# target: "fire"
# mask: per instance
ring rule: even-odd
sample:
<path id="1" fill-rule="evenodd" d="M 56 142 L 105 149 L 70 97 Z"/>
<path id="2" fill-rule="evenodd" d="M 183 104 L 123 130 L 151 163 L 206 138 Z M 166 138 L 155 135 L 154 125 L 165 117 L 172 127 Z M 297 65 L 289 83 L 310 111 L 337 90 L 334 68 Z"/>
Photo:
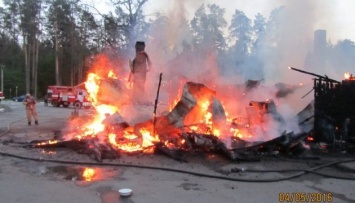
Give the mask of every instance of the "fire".
<path id="1" fill-rule="evenodd" d="M 118 79 L 117 75 L 111 70 L 110 70 L 108 74 L 109 79 L 110 78 L 113 78 Z"/>
<path id="2" fill-rule="evenodd" d="M 149 131 L 145 129 L 141 129 L 140 132 L 142 134 L 143 140 L 142 147 L 148 147 L 154 145 L 154 142 L 159 142 L 159 136 L 157 135 L 152 136 L 150 132 Z"/>
<path id="3" fill-rule="evenodd" d="M 93 73 L 89 73 L 88 76 L 87 81 L 84 83 L 89 95 L 89 99 L 92 103 L 93 107 L 95 108 L 97 113 L 94 118 L 95 119 L 83 127 L 84 133 L 75 137 L 80 140 L 84 137 L 91 135 L 95 135 L 100 132 L 102 132 L 105 128 L 105 127 L 102 123 L 103 120 L 108 116 L 113 114 L 118 111 L 118 108 L 114 106 L 102 104 L 99 104 L 98 100 L 99 86 L 99 85 L 101 78 L 98 74 Z M 108 76 L 115 77 L 115 75 L 111 70 L 108 75 Z"/>
<path id="4" fill-rule="evenodd" d="M 355 76 L 354 78 L 353 75 L 348 72 L 347 72 L 343 74 L 345 75 L 344 76 L 345 80 L 355 80 Z"/>
<path id="5" fill-rule="evenodd" d="M 233 134 L 234 136 L 239 138 L 243 138 L 243 136 L 238 129 L 231 128 L 230 130 Z"/>
<path id="6" fill-rule="evenodd" d="M 314 138 L 310 136 L 308 136 L 307 139 L 309 141 L 314 141 Z"/>
<path id="7" fill-rule="evenodd" d="M 85 86 L 88 92 L 89 96 L 89 97 L 91 101 L 94 106 L 98 103 L 97 96 L 99 89 L 99 85 L 97 83 L 100 79 L 100 78 L 97 74 L 91 73 L 89 73 L 88 76 L 86 83 L 85 81 Z"/>
<path id="8" fill-rule="evenodd" d="M 55 144 L 59 142 L 56 140 L 50 140 L 48 141 L 43 142 L 36 144 L 40 146 L 42 145 Z"/>
<path id="9" fill-rule="evenodd" d="M 218 129 L 213 129 L 213 135 L 217 137 L 219 137 L 221 135 L 221 131 Z"/>
<path id="10" fill-rule="evenodd" d="M 108 104 L 104 104 L 105 100 L 100 98 L 104 93 L 104 89 L 99 89 L 106 83 L 113 81 L 109 78 L 119 79 L 113 70 L 108 71 L 94 72 L 88 74 L 85 86 L 88 93 L 88 97 L 92 104 L 95 110 L 95 114 L 85 121 L 86 123 L 76 128 L 79 129 L 74 137 L 79 140 L 87 138 L 95 138 L 100 134 L 100 142 L 103 141 L 112 146 L 113 149 L 126 152 L 146 152 L 155 148 L 155 145 L 161 141 L 159 135 L 153 132 L 150 125 L 140 129 L 127 128 L 116 131 L 116 126 L 106 125 L 102 122 L 112 115 L 121 111 L 120 107 Z M 226 134 L 241 138 L 249 138 L 253 135 L 248 131 L 249 127 L 249 123 L 242 121 L 235 123 L 235 117 L 232 117 L 228 112 L 220 111 L 220 114 L 224 113 L 223 117 L 226 121 L 213 123 L 220 117 L 212 115 L 216 110 L 212 99 L 214 92 L 207 90 L 206 95 L 202 94 L 197 97 L 197 103 L 192 112 L 197 114 L 191 116 L 191 122 L 186 125 L 188 132 L 192 132 L 213 135 L 221 139 Z M 165 147 L 172 147 L 182 145 L 188 140 L 182 139 L 178 139 L 179 144 L 170 140 L 164 141 Z M 83 176 L 87 180 L 91 180 L 93 175 L 95 174 L 95 170 L 89 168 L 84 171 Z M 171 98 L 169 94 L 169 99 L 170 111 L 173 103 L 174 107 L 180 100 Z M 184 87 L 181 82 L 177 93 L 180 96 Z M 169 90 L 172 91 L 169 84 Z"/>
<path id="11" fill-rule="evenodd" d="M 142 151 L 143 149 L 139 144 L 132 141 L 126 142 L 122 142 L 118 143 L 117 140 L 117 135 L 113 133 L 110 133 L 108 136 L 110 144 L 111 144 L 117 148 L 123 151 L 130 152 Z"/>
<path id="12" fill-rule="evenodd" d="M 95 170 L 91 168 L 85 168 L 83 172 L 82 177 L 85 181 L 92 181 L 94 176 L 95 176 Z"/>
<path id="13" fill-rule="evenodd" d="M 210 107 L 210 102 L 208 101 L 206 101 L 202 103 L 201 106 L 201 110 L 205 115 L 204 114 L 204 118 L 203 122 L 208 125 L 211 125 L 212 123 L 212 113 L 208 111 L 209 105 Z"/>
<path id="14" fill-rule="evenodd" d="M 152 136 L 150 132 L 149 131 L 145 129 L 141 129 L 140 132 L 142 136 L 140 141 L 139 136 L 138 136 L 134 134 L 130 134 L 129 132 L 125 131 L 123 136 L 125 140 L 123 141 L 118 142 L 118 137 L 116 134 L 112 133 L 109 134 L 108 137 L 110 144 L 117 148 L 117 149 L 128 152 L 133 152 L 142 151 L 150 147 L 154 146 L 154 143 L 160 141 L 158 135 Z"/>
<path id="15" fill-rule="evenodd" d="M 171 93 L 173 90 L 172 91 L 173 86 L 172 88 L 172 83 L 170 80 L 168 84 L 169 85 L 168 90 L 169 88 L 169 111 L 170 111 L 176 106 L 180 99 L 180 95 L 181 96 L 184 84 L 182 80 L 181 82 L 180 80 L 178 90 L 176 95 L 174 96 L 176 97 L 171 98 Z"/>
<path id="16" fill-rule="evenodd" d="M 116 106 L 104 104 L 100 104 L 98 97 L 100 90 L 100 83 L 103 78 L 99 75 L 94 73 L 89 73 L 85 85 L 88 92 L 90 101 L 92 101 L 92 104 L 96 111 L 96 113 L 91 120 L 86 123 L 81 129 L 82 133 L 77 133 L 79 134 L 74 137 L 79 140 L 83 139 L 87 137 L 95 137 L 100 133 L 105 131 L 106 127 L 103 123 L 103 120 L 117 112 L 119 112 L 120 109 Z M 129 152 L 143 151 L 148 148 L 155 145 L 153 144 L 159 141 L 159 135 L 153 135 L 149 130 L 145 129 L 141 129 L 139 133 L 142 135 L 137 135 L 133 133 L 126 130 L 118 134 L 114 132 L 107 132 L 105 139 L 114 147 L 118 150 Z M 106 77 L 117 78 L 113 71 L 109 71 Z"/>
<path id="17" fill-rule="evenodd" d="M 169 105 L 169 110 L 170 112 L 173 108 L 173 107 L 177 105 L 178 101 L 178 99 L 176 99 L 172 102 L 173 103 Z"/>

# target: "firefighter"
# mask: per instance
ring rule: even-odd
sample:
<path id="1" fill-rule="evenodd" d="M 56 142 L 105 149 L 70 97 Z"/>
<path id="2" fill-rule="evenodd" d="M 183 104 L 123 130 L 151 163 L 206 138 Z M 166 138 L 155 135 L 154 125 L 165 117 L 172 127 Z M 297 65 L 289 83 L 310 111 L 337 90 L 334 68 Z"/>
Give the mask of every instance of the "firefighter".
<path id="1" fill-rule="evenodd" d="M 133 100 L 138 103 L 140 103 L 144 102 L 145 96 L 145 87 L 146 75 L 149 70 L 150 70 L 151 66 L 151 62 L 148 55 L 145 51 L 145 42 L 141 41 L 137 41 L 135 45 L 136 55 L 132 63 L 131 71 L 133 74 Z"/>
<path id="2" fill-rule="evenodd" d="M 35 99 L 31 96 L 32 95 L 28 93 L 27 92 L 26 97 L 23 103 L 26 107 L 26 113 L 28 121 L 28 125 L 30 126 L 32 121 L 32 116 L 35 122 L 35 125 L 38 125 L 38 115 L 36 109 L 36 103 Z"/>

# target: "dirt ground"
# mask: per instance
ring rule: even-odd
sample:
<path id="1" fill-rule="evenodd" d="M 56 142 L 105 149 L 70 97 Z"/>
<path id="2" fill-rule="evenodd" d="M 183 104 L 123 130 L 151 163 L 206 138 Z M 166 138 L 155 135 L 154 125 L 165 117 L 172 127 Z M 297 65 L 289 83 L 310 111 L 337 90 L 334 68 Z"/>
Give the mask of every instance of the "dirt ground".
<path id="1" fill-rule="evenodd" d="M 266 157 L 256 162 L 232 162 L 222 155 L 210 154 L 198 154 L 190 156 L 187 163 L 182 163 L 161 155 L 145 155 L 141 154 L 125 155 L 115 160 L 105 160 L 100 163 L 85 154 L 79 154 L 69 149 L 59 148 L 46 150 L 20 147 L 15 143 L 25 143 L 32 140 L 49 139 L 54 136 L 54 132 L 64 129 L 69 118 L 73 112 L 73 108 L 63 108 L 45 107 L 42 102 L 38 104 L 39 120 L 39 126 L 27 126 L 24 107 L 21 103 L 10 101 L 1 101 L 0 106 L 0 198 L 0 202 L 9 203 L 15 202 L 26 203 L 98 202 L 107 203 L 115 202 L 130 203 L 140 203 L 144 202 L 157 203 L 194 202 L 198 203 L 217 202 L 248 202 L 252 203 L 299 202 L 311 202 L 317 200 L 323 202 L 355 202 L 355 181 L 328 178 L 314 174 L 307 174 L 291 179 L 286 178 L 299 172 L 278 173 L 256 172 L 247 172 L 251 169 L 259 170 L 288 169 L 307 169 L 335 161 L 351 159 L 349 155 L 344 154 L 322 155 L 317 154 L 317 159 L 296 159 L 276 157 Z M 350 162 L 322 169 L 317 172 L 346 177 L 355 178 L 355 162 Z M 220 178 L 203 177 L 194 175 L 163 170 L 141 168 L 144 166 L 167 168 L 224 177 Z M 84 181 L 81 175 L 84 169 L 89 167 L 95 169 L 96 173 L 91 181 Z M 117 191 L 122 188 L 129 188 L 133 190 L 132 196 L 121 197 Z M 152 107 L 140 106 L 126 109 L 127 114 L 133 111 L 140 112 L 144 109 L 151 108 L 147 111 L 152 112 Z M 138 118 L 143 121 L 149 115 L 143 114 Z M 276 180 L 281 178 L 287 179 L 282 181 L 269 182 L 265 180 Z M 89 110 L 80 110 L 79 115 L 86 114 Z M 137 166 L 133 167 L 121 166 L 128 164 Z M 234 172 L 244 168 L 246 172 Z M 76 162 L 79 164 L 69 164 L 64 162 Z M 55 160 L 50 163 L 46 160 Z"/>

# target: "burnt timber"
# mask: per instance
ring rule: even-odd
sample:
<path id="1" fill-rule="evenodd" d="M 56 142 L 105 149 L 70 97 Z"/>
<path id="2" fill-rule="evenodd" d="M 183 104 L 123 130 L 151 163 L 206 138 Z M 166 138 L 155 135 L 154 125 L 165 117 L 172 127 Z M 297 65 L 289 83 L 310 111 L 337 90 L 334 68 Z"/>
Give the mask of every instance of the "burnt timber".
<path id="1" fill-rule="evenodd" d="M 310 75 L 315 76 L 314 81 L 314 124 L 313 135 L 316 141 L 327 142 L 327 143 L 332 142 L 333 144 L 336 140 L 347 141 L 354 140 L 355 136 L 355 80 L 344 80 L 340 82 L 327 77 L 290 67 L 293 70 Z"/>

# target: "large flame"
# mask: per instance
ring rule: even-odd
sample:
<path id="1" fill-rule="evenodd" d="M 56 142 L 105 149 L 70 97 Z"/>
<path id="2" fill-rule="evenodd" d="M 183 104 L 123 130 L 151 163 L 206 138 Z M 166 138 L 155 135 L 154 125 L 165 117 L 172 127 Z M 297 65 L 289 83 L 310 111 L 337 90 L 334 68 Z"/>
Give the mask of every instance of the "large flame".
<path id="1" fill-rule="evenodd" d="M 102 138 L 111 145 L 115 149 L 126 152 L 135 152 L 140 151 L 147 152 L 154 148 L 155 144 L 161 141 L 168 147 L 173 147 L 187 142 L 184 138 L 179 139 L 180 144 L 170 142 L 170 140 L 160 140 L 159 136 L 149 127 L 138 129 L 125 129 L 118 132 L 103 124 L 104 120 L 115 113 L 119 113 L 121 106 L 116 106 L 113 104 L 107 104 L 103 100 L 100 101 L 100 93 L 103 94 L 104 90 L 100 89 L 102 84 L 107 84 L 108 78 L 112 78 L 120 80 L 120 75 L 111 70 L 94 72 L 88 74 L 86 82 L 84 83 L 90 100 L 95 111 L 91 117 L 85 121 L 86 123 L 76 128 L 79 129 L 73 137 L 79 140 L 87 138 L 94 138 L 100 134 L 100 142 Z M 193 112 L 193 124 L 186 125 L 187 131 L 197 133 L 213 135 L 224 141 L 226 138 L 221 136 L 237 137 L 244 139 L 252 138 L 255 134 L 250 127 L 250 120 L 241 117 L 240 115 L 236 116 L 236 111 L 229 111 L 228 105 L 234 108 L 236 104 L 230 101 L 230 95 L 225 95 L 225 98 L 218 98 L 224 100 L 222 107 L 227 110 L 225 114 L 226 118 L 226 124 L 220 125 L 215 125 L 213 121 L 217 118 L 213 116 L 212 101 L 210 93 L 206 93 L 206 95 L 202 93 L 197 99 L 196 97 L 197 102 Z M 171 98 L 169 93 L 169 110 L 178 103 L 178 99 Z M 178 96 L 181 96 L 183 83 L 179 83 Z M 229 93 L 232 87 L 228 86 Z M 168 87 L 169 91 L 175 91 Z M 105 95 L 110 90 L 107 90 Z"/>
<path id="2" fill-rule="evenodd" d="M 87 91 L 89 100 L 92 102 L 92 105 L 95 109 L 95 113 L 90 121 L 81 126 L 81 132 L 83 133 L 79 133 L 74 137 L 79 140 L 83 139 L 87 137 L 95 137 L 100 133 L 105 131 L 106 126 L 103 124 L 103 120 L 112 115 L 120 110 L 117 106 L 105 104 L 101 104 L 99 99 L 100 91 L 100 83 L 102 79 L 109 78 L 119 78 L 112 70 L 108 71 L 106 76 L 102 76 L 96 73 L 89 73 L 86 82 L 84 83 Z M 141 135 L 136 135 L 133 133 L 126 130 L 121 134 L 117 134 L 114 132 L 101 133 L 103 134 L 107 134 L 106 140 L 114 147 L 118 150 L 121 150 L 127 152 L 131 152 L 142 151 L 149 147 L 153 146 L 155 142 L 159 142 L 159 137 L 156 135 L 152 136 L 150 132 L 146 129 L 141 129 L 140 132 Z"/>

